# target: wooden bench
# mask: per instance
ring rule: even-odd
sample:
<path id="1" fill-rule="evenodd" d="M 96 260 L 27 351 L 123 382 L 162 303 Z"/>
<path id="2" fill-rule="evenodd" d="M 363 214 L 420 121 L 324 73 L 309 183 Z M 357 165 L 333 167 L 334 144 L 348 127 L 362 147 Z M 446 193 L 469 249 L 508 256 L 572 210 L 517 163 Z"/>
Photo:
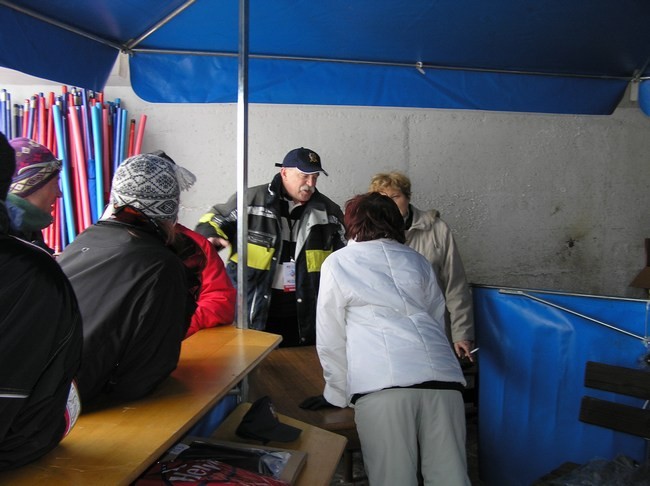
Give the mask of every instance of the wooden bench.
<path id="1" fill-rule="evenodd" d="M 582 399 L 579 419 L 583 422 L 650 439 L 650 408 L 639 408 L 586 396 Z M 650 400 L 650 372 L 646 371 L 594 362 L 587 362 L 585 372 L 585 387 L 603 390 L 643 399 Z"/>
<path id="2" fill-rule="evenodd" d="M 288 443 L 282 442 L 268 442 L 267 446 L 303 451 L 307 453 L 305 465 L 299 474 L 294 486 L 328 486 L 345 449 L 347 441 L 345 437 L 310 425 L 278 413 L 278 418 L 282 422 L 303 430 L 297 440 Z M 241 420 L 250 407 L 252 403 L 242 403 L 229 415 L 213 434 L 213 438 L 234 442 L 253 444 L 259 446 L 261 442 L 243 439 L 236 435 L 235 431 Z"/>
<path id="3" fill-rule="evenodd" d="M 276 348 L 249 376 L 249 399 L 253 401 L 263 396 L 269 396 L 277 412 L 313 426 L 342 435 L 348 440 L 343 457 L 346 482 L 353 482 L 352 467 L 352 453 L 361 449 L 354 419 L 354 410 L 350 408 L 327 408 L 319 410 L 305 410 L 298 406 L 306 398 L 322 394 L 325 382 L 315 346 Z"/>
<path id="4" fill-rule="evenodd" d="M 645 438 L 650 438 L 650 409 L 634 407 L 588 396 L 584 396 L 581 401 L 579 420 L 585 423 L 599 426 Z M 585 387 L 607 391 L 643 399 L 650 400 L 650 372 L 641 370 L 589 361 L 585 368 Z M 572 462 L 566 462 L 535 482 L 532 486 L 544 486 L 582 466 Z"/>
<path id="5" fill-rule="evenodd" d="M 185 434 L 279 344 L 281 337 L 269 333 L 226 327 L 202 330 L 183 342 L 179 364 L 171 376 L 146 398 L 100 410 L 84 412 L 71 432 L 55 449 L 37 461 L 15 470 L 0 473 L 0 484 L 21 485 L 111 485 L 129 484 L 135 480 Z"/>

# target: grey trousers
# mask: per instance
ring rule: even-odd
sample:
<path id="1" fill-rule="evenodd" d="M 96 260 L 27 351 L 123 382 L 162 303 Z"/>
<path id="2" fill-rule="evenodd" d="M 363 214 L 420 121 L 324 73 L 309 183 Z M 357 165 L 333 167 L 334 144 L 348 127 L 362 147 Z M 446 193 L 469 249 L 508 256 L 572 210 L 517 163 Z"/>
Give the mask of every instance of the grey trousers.
<path id="1" fill-rule="evenodd" d="M 417 485 L 418 458 L 420 458 L 421 470 L 425 485 L 447 486 L 469 486 L 465 445 L 466 433 L 464 404 L 462 394 L 455 390 L 407 389 L 388 389 L 366 395 L 357 400 L 355 407 L 355 420 L 360 440 L 365 469 L 371 486 L 402 486 Z"/>

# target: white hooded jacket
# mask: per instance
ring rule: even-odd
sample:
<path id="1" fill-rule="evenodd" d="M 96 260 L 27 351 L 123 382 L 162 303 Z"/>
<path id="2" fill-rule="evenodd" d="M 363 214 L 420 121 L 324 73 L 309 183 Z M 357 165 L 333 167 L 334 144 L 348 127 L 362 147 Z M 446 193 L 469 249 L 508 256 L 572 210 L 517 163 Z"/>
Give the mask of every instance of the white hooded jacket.
<path id="1" fill-rule="evenodd" d="M 397 386 L 408 386 L 430 381 L 440 381 L 466 384 L 460 366 L 449 344 L 444 327 L 445 302 L 431 265 L 422 255 L 405 245 L 389 238 L 364 242 L 349 241 L 348 246 L 330 255 L 322 265 L 317 310 L 317 349 L 326 381 L 324 399 L 340 408 L 349 405 L 353 394 L 370 392 Z"/>

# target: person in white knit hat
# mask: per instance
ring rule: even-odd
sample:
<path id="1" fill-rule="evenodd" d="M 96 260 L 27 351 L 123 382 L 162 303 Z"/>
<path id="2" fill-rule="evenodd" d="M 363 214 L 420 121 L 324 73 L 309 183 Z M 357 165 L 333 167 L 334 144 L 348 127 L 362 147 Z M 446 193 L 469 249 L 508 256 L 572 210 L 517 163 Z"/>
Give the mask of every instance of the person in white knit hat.
<path id="1" fill-rule="evenodd" d="M 195 304 L 188 272 L 181 259 L 173 250 L 180 192 L 190 187 L 195 179 L 191 173 L 175 164 L 153 154 L 142 154 L 126 159 L 120 166 L 113 177 L 109 208 L 102 219 L 88 228 L 63 250 L 58 261 L 71 282 L 77 296 L 83 319 L 84 338 L 82 362 L 77 379 L 82 402 L 115 401 L 136 399 L 148 394 L 175 369 L 179 358 L 181 342 L 185 336 Z"/>

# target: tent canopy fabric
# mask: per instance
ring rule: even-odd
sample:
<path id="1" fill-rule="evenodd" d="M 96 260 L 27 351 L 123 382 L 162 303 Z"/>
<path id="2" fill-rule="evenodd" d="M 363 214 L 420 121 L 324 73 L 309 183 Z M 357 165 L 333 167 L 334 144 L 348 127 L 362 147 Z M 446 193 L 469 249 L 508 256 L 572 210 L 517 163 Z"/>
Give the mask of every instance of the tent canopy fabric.
<path id="1" fill-rule="evenodd" d="M 650 57 L 650 3 L 645 0 L 546 0 L 504 0 L 495 3 L 478 0 L 292 0 L 249 0 L 249 102 L 450 108 L 555 113 L 612 114 L 631 80 L 642 81 L 650 72 L 647 65 Z M 95 0 L 87 3 L 68 0 L 0 0 L 0 39 L 5 47 L 0 54 L 0 65 L 29 74 L 88 89 L 102 91 L 119 52 L 128 53 L 133 90 L 149 102 L 236 102 L 239 7 L 238 0 Z"/>

